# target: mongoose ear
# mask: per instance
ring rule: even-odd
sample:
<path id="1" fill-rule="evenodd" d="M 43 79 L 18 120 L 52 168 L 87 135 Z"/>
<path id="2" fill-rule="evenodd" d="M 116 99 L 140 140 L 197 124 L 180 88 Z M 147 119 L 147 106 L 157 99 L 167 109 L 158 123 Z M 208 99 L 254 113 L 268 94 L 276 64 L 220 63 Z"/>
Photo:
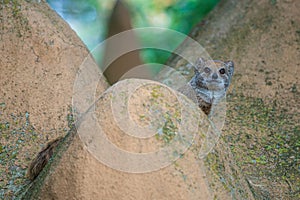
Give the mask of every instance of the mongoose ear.
<path id="1" fill-rule="evenodd" d="M 231 79 L 232 75 L 233 77 L 234 69 L 234 65 L 233 61 L 228 61 L 226 62 L 225 63 L 225 64 L 227 68 L 230 79 Z"/>
<path id="2" fill-rule="evenodd" d="M 202 58 L 198 58 L 200 59 L 196 59 L 198 60 L 196 61 L 194 66 L 195 72 L 200 71 L 198 70 L 205 66 L 205 60 Z"/>

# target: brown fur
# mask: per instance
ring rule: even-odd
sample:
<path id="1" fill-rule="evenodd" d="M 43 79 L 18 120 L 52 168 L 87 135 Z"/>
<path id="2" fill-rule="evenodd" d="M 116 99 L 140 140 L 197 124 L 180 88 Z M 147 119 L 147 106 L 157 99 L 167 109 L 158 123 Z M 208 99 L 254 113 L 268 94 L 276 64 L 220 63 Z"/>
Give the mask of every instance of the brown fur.
<path id="1" fill-rule="evenodd" d="M 27 176 L 30 180 L 34 180 L 39 174 L 43 169 L 49 161 L 53 154 L 55 150 L 55 149 L 60 143 L 63 138 L 64 137 L 59 137 L 55 139 L 47 143 L 47 144 L 37 155 L 33 160 L 30 165 L 27 172 Z"/>
<path id="2" fill-rule="evenodd" d="M 196 72 L 188 84 L 180 88 L 178 91 L 185 95 L 196 103 L 197 103 L 199 107 L 206 115 L 210 114 L 212 108 L 212 104 L 218 102 L 225 94 L 230 84 L 233 75 L 234 69 L 234 65 L 232 61 L 223 62 L 221 61 L 216 61 L 210 60 L 206 61 L 200 58 L 196 63 L 194 67 Z M 217 84 L 210 84 L 210 81 L 214 79 L 217 81 Z M 204 72 L 205 68 L 209 68 L 209 72 Z M 220 73 L 220 69 L 224 69 L 224 73 Z M 215 78 L 212 78 L 214 74 Z"/>
<path id="3" fill-rule="evenodd" d="M 231 60 L 226 62 L 214 60 L 205 60 L 201 58 L 196 62 L 195 66 L 195 74 L 189 83 L 189 86 L 195 91 L 193 91 L 197 98 L 197 102 L 199 106 L 206 115 L 209 115 L 212 107 L 212 104 L 218 102 L 225 94 L 230 84 L 234 71 L 234 64 Z"/>

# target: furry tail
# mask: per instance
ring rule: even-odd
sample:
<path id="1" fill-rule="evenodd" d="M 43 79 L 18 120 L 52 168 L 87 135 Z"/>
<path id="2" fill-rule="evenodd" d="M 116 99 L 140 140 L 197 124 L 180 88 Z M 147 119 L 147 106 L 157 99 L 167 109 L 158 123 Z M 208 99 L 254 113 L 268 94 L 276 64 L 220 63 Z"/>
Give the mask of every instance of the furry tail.
<path id="1" fill-rule="evenodd" d="M 37 155 L 32 161 L 29 167 L 27 172 L 27 176 L 30 180 L 34 180 L 39 174 L 43 169 L 49 161 L 52 156 L 54 152 L 56 147 L 59 145 L 63 138 L 64 137 L 59 137 L 49 142 Z"/>

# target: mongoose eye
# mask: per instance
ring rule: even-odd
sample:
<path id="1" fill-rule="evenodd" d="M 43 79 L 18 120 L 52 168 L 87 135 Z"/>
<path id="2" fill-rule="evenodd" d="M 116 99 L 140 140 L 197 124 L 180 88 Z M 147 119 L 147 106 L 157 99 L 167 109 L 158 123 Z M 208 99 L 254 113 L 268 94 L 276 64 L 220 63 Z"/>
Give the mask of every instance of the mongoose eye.
<path id="1" fill-rule="evenodd" d="M 222 68 L 219 70 L 220 74 L 225 74 L 225 72 L 226 72 L 224 68 Z"/>
<path id="2" fill-rule="evenodd" d="M 204 70 L 205 73 L 210 73 L 211 71 L 212 70 L 208 67 L 205 67 Z"/>

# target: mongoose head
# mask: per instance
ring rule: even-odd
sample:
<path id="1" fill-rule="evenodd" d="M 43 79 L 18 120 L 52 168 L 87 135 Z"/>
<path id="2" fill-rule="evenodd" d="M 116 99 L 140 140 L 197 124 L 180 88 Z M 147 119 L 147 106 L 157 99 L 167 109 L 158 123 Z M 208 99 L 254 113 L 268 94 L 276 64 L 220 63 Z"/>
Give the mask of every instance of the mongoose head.
<path id="1" fill-rule="evenodd" d="M 216 60 L 208 60 L 206 61 L 200 57 L 195 64 L 195 74 L 193 82 L 193 87 L 195 87 L 199 89 L 205 89 L 211 91 L 219 91 L 226 92 L 227 89 L 230 83 L 234 70 L 234 64 L 232 61 L 228 61 L 224 62 Z"/>

